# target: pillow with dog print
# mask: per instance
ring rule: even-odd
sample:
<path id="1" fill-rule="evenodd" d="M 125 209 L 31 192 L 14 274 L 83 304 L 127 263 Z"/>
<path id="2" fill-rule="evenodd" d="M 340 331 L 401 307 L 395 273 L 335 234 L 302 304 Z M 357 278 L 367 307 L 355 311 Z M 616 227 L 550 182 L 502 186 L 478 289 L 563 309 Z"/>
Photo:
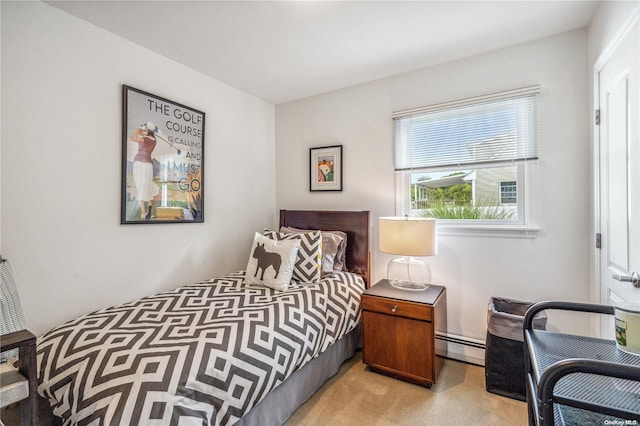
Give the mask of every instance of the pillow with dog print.
<path id="1" fill-rule="evenodd" d="M 287 289 L 291 280 L 296 262 L 298 251 L 300 244 L 300 240 L 285 240 L 279 241 L 273 240 L 256 232 L 254 238 L 245 274 L 245 283 L 250 284 L 261 284 L 279 291 L 283 291 Z"/>

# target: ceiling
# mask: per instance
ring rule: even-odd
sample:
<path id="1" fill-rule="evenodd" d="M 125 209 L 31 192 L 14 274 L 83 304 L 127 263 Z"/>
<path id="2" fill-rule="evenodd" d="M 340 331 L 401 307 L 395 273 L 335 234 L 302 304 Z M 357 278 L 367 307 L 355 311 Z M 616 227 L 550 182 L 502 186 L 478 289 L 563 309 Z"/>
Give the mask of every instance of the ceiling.
<path id="1" fill-rule="evenodd" d="M 587 26 L 598 6 L 598 1 L 480 1 L 161 1 L 95 1 L 51 1 L 47 3 L 220 81 L 272 103 L 277 104 L 399 74 L 459 58 L 529 41 Z"/>

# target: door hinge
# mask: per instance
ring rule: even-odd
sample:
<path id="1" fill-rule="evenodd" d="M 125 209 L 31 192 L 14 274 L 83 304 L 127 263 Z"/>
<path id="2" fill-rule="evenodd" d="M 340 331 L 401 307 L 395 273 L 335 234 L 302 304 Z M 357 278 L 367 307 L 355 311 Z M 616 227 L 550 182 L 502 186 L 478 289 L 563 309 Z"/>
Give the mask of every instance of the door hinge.
<path id="1" fill-rule="evenodd" d="M 596 233 L 596 248 L 599 249 L 601 248 L 601 233 Z"/>
<path id="2" fill-rule="evenodd" d="M 596 109 L 595 112 L 595 125 L 600 125 L 600 109 Z"/>

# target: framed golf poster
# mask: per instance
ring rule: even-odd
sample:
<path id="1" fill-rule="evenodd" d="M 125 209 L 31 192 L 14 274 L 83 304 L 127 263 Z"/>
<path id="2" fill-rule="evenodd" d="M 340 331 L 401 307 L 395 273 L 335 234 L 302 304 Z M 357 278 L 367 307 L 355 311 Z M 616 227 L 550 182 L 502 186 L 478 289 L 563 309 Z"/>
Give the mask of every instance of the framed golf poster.
<path id="1" fill-rule="evenodd" d="M 121 224 L 132 224 L 204 222 L 204 147 L 205 113 L 186 106 L 128 86 L 123 84 L 122 170 L 122 191 Z"/>

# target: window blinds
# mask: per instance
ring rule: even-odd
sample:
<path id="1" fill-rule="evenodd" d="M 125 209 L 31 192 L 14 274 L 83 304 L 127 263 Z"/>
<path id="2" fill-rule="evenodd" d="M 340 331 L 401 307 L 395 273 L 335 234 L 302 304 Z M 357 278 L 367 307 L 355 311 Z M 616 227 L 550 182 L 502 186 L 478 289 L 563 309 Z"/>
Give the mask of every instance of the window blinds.
<path id="1" fill-rule="evenodd" d="M 521 89 L 399 112 L 393 114 L 395 125 L 395 166 L 397 171 L 424 168 L 512 162 L 537 159 L 535 104 L 539 86 L 533 86 Z"/>

